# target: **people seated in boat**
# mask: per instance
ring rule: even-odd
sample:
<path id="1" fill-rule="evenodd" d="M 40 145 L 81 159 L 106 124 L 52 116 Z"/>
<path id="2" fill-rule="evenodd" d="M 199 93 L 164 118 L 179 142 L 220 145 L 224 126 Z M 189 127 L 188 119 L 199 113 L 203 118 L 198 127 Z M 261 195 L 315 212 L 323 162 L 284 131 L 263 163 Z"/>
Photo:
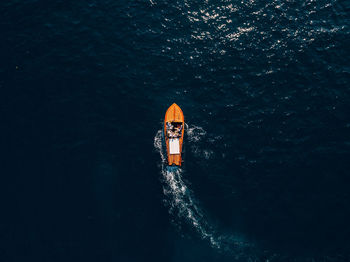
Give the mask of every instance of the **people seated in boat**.
<path id="1" fill-rule="evenodd" d="M 182 124 L 181 126 L 181 124 L 175 127 L 175 137 L 181 137 Z"/>
<path id="2" fill-rule="evenodd" d="M 169 138 L 176 138 L 181 137 L 182 124 L 181 126 L 181 124 L 177 125 L 179 124 L 174 125 L 170 122 L 167 122 L 166 124 L 167 128 L 167 134 Z"/>

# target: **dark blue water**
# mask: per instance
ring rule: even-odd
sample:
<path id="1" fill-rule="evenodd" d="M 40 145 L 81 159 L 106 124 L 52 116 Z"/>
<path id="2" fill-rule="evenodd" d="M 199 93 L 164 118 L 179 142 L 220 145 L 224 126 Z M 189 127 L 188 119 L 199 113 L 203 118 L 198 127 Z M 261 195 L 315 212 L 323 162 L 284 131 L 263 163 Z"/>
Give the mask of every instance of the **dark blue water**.
<path id="1" fill-rule="evenodd" d="M 350 198 L 349 194 L 350 146 L 350 3 L 343 0 L 234 1 L 222 0 L 65 1 L 18 0 L 0 2 L 0 116 L 1 166 L 0 261 L 260 261 L 350 261 Z M 188 126 L 186 130 L 184 164 L 182 170 L 167 170 L 161 134 L 162 120 L 166 110 L 174 101 L 183 109 Z"/>

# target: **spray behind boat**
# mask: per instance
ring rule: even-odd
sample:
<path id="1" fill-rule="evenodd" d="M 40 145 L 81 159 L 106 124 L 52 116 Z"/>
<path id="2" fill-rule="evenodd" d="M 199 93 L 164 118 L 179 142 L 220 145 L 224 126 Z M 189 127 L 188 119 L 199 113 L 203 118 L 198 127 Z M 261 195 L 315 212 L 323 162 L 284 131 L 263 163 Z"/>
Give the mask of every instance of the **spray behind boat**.
<path id="1" fill-rule="evenodd" d="M 160 155 L 161 160 L 159 164 L 164 197 L 164 202 L 168 209 L 172 222 L 182 234 L 187 235 L 187 230 L 194 230 L 202 239 L 207 241 L 215 249 L 231 253 L 237 258 L 245 257 L 248 252 L 249 257 L 254 257 L 254 252 L 251 245 L 245 241 L 242 237 L 235 234 L 222 234 L 208 218 L 205 211 L 201 207 L 200 203 L 189 186 L 189 182 L 185 180 L 187 169 L 174 165 L 169 166 L 167 161 L 166 146 L 165 144 L 164 129 L 158 130 L 154 138 L 154 146 L 156 150 Z M 202 127 L 191 125 L 189 126 L 185 125 L 186 137 L 189 143 L 194 143 L 202 138 L 206 133 Z M 254 259 L 249 261 L 255 261 Z"/>

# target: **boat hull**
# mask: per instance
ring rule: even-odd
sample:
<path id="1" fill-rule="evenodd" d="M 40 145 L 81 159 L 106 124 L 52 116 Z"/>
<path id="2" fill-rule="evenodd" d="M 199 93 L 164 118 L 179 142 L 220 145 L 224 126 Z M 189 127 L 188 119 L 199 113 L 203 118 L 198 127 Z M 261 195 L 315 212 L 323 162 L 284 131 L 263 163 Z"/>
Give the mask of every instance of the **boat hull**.
<path id="1" fill-rule="evenodd" d="M 166 144 L 168 165 L 170 166 L 174 165 L 179 166 L 181 166 L 182 162 L 182 151 L 184 132 L 184 117 L 183 113 L 181 109 L 178 105 L 174 103 L 167 110 L 165 115 L 164 124 L 164 135 Z M 166 123 L 169 122 L 181 123 L 182 127 L 181 131 L 180 132 L 180 137 L 177 137 L 179 150 L 176 151 L 176 153 L 171 152 L 170 143 L 173 142 L 167 135 L 167 127 Z"/>

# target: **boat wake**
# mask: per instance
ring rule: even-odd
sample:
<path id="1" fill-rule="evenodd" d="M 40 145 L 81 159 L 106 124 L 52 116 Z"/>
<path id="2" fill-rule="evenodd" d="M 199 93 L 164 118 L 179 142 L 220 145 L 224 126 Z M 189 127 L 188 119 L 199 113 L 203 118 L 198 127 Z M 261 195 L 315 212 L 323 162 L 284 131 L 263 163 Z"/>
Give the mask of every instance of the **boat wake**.
<path id="1" fill-rule="evenodd" d="M 291 261 L 284 256 L 271 250 L 261 250 L 252 243 L 234 233 L 228 233 L 224 234 L 209 221 L 199 203 L 195 198 L 193 193 L 188 186 L 188 183 L 184 179 L 185 170 L 177 167 L 167 165 L 166 158 L 166 149 L 162 130 L 158 130 L 154 138 L 154 147 L 159 152 L 161 160 L 159 164 L 161 175 L 161 179 L 163 187 L 164 201 L 169 211 L 172 221 L 184 235 L 185 228 L 188 227 L 197 233 L 201 239 L 206 240 L 215 249 L 233 257 L 237 261 Z M 195 126 L 188 126 L 186 129 L 186 136 L 189 142 L 193 144 L 190 151 L 195 156 L 201 157 L 203 154 L 197 154 L 198 142 L 206 136 L 206 132 L 201 127 Z M 307 257 L 299 261 L 314 261 L 314 259 Z M 328 258 L 323 261 L 331 261 Z"/>
<path id="2" fill-rule="evenodd" d="M 236 257 L 242 255 L 243 255 L 245 249 L 252 246 L 233 235 L 227 235 L 219 234 L 214 226 L 212 226 L 206 218 L 198 202 L 195 198 L 193 193 L 186 184 L 183 178 L 184 169 L 172 166 L 167 166 L 166 159 L 166 152 L 163 133 L 162 130 L 158 130 L 154 138 L 154 147 L 159 152 L 161 159 L 159 166 L 161 170 L 163 190 L 165 197 L 164 201 L 169 210 L 169 213 L 172 217 L 172 222 L 180 228 L 188 226 L 198 233 L 201 238 L 208 241 L 212 247 L 226 252 L 229 251 L 234 251 Z M 194 126 L 190 127 L 186 129 L 186 134 L 189 138 L 189 141 L 197 141 L 207 133 L 202 128 Z"/>

